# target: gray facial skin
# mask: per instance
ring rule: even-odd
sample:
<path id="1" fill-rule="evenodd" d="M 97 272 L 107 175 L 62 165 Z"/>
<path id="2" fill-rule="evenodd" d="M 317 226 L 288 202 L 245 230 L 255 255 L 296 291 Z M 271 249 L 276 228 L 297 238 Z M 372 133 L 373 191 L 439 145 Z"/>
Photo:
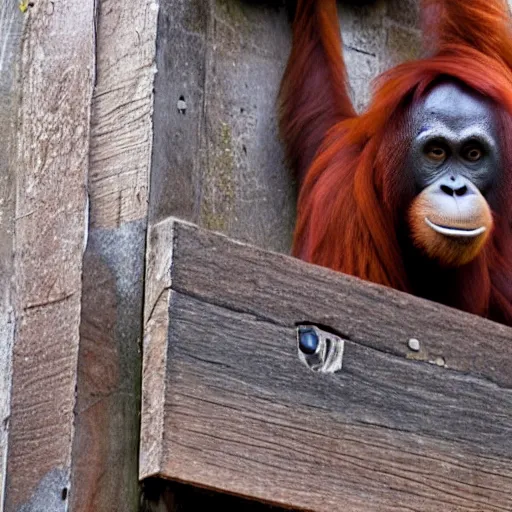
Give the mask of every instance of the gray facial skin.
<path id="1" fill-rule="evenodd" d="M 412 114 L 413 137 L 410 164 L 413 170 L 416 189 L 421 190 L 439 180 L 439 188 L 449 196 L 461 198 L 471 193 L 470 183 L 477 187 L 485 197 L 496 178 L 500 160 L 500 152 L 496 124 L 490 103 L 478 94 L 455 83 L 447 82 L 436 85 L 425 98 L 424 102 L 416 107 Z"/>

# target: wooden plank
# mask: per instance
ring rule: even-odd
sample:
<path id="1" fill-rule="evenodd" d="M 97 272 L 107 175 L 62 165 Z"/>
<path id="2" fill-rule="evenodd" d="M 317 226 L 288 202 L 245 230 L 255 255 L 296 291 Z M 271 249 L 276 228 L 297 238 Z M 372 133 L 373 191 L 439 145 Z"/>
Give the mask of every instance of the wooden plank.
<path id="1" fill-rule="evenodd" d="M 399 356 L 433 362 L 441 357 L 449 368 L 478 375 L 506 388 L 512 386 L 512 376 L 509 356 L 512 333 L 510 328 L 415 297 L 322 268 L 309 265 L 284 255 L 278 255 L 242 244 L 186 224 L 170 222 L 159 224 L 157 231 L 174 229 L 173 262 L 180 261 L 180 272 L 172 275 L 173 289 L 231 309 L 239 309 L 272 322 L 283 322 L 290 326 L 298 322 L 308 321 L 333 328 L 345 339 Z M 417 354 L 409 351 L 408 342 L 411 338 L 419 340 L 422 350 Z"/>
<path id="2" fill-rule="evenodd" d="M 16 143 L 10 163 L 16 173 L 15 272 L 14 284 L 16 292 L 14 307 L 15 332 L 12 362 L 12 378 L 4 511 L 63 511 L 68 509 L 68 494 L 70 479 L 80 312 L 82 258 L 86 228 L 86 179 L 88 167 L 89 132 L 89 112 L 94 76 L 94 0 L 80 2 L 42 0 L 28 6 L 24 14 L 14 2 L 3 2 L 2 13 L 19 16 L 23 21 L 13 21 L 13 35 L 23 22 L 22 53 L 18 62 Z"/>
<path id="3" fill-rule="evenodd" d="M 138 459 L 140 408 L 140 388 L 141 354 L 140 349 L 143 288 L 143 259 L 145 224 L 132 222 L 116 229 L 92 230 L 84 262 L 78 379 L 72 481 L 74 492 L 71 498 L 74 511 L 93 511 L 126 512 L 139 510 Z"/>
<path id="4" fill-rule="evenodd" d="M 97 80 L 93 100 L 91 118 L 91 139 L 89 189 L 91 200 L 91 227 L 112 228 L 128 222 L 139 220 L 146 217 L 149 187 L 149 169 L 152 147 L 151 123 L 153 111 L 153 82 L 156 71 L 155 61 L 156 28 L 158 4 L 155 0 L 129 0 L 121 3 L 116 0 L 101 0 L 97 15 Z"/>
<path id="5" fill-rule="evenodd" d="M 141 458 L 141 477 L 161 476 L 300 509 L 331 511 L 342 502 L 348 511 L 510 510 L 512 499 L 512 384 L 510 380 L 512 329 L 397 292 L 276 254 L 269 253 L 178 222 L 168 221 L 155 226 L 151 231 L 148 276 L 155 279 L 149 289 L 146 320 Z M 297 358 L 296 323 L 306 321 L 332 326 L 346 339 L 343 371 L 325 376 L 311 371 Z M 449 368 L 409 359 L 408 337 L 420 339 L 422 360 L 444 357 Z"/>
<path id="6" fill-rule="evenodd" d="M 23 19 L 15 2 L 2 2 L 0 9 L 0 46 L 3 50 L 0 54 L 0 123 L 3 128 L 0 132 L 0 510 L 4 501 L 8 440 L 8 431 L 10 408 L 10 389 L 12 377 L 12 351 L 14 336 L 13 308 L 14 304 L 14 226 L 15 212 L 16 154 L 15 149 L 17 110 L 20 89 L 15 78 L 21 52 L 21 38 L 23 26 Z"/>
<path id="7" fill-rule="evenodd" d="M 158 5 L 154 0 L 101 0 L 97 13 L 97 81 L 92 103 L 89 190 L 91 225 L 87 250 L 83 264 L 83 288 L 81 316 L 75 439 L 72 481 L 74 492 L 71 497 L 71 507 L 74 512 L 134 512 L 139 510 L 138 457 L 140 411 L 142 307 L 149 176 L 152 143 L 153 85 L 155 61 L 156 28 Z"/>

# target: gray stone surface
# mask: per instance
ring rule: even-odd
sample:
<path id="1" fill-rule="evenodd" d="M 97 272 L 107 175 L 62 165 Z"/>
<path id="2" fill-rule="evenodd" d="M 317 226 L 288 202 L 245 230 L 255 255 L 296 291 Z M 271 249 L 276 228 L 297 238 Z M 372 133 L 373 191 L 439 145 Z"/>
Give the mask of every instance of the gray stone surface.
<path id="1" fill-rule="evenodd" d="M 419 18 L 420 0 L 386 0 L 387 8 L 387 18 L 402 26 L 410 28 L 415 27 L 419 24 Z"/>

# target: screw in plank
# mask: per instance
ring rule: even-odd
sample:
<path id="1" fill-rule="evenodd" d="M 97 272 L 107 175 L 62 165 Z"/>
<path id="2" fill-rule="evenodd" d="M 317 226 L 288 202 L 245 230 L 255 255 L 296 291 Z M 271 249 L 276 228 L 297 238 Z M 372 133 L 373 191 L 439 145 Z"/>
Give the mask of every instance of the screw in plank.
<path id="1" fill-rule="evenodd" d="M 324 373 L 332 373 L 341 370 L 343 361 L 344 347 L 344 340 L 338 336 L 323 330 L 313 325 L 300 325 L 297 329 L 298 355 L 300 360 L 313 371 Z"/>

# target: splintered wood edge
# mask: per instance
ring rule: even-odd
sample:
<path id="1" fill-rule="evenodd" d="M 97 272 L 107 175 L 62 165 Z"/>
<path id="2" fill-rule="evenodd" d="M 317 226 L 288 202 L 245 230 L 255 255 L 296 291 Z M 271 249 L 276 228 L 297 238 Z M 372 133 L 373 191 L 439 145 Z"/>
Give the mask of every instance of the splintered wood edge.
<path id="1" fill-rule="evenodd" d="M 142 401 L 141 406 L 141 445 L 139 467 L 139 477 L 143 479 L 157 474 L 161 463 L 164 422 L 165 375 L 167 364 L 167 336 L 169 324 L 169 317 L 168 313 L 170 296 L 172 255 L 174 240 L 174 224 L 161 223 L 149 228 L 146 268 L 144 312 Z"/>
<path id="2" fill-rule="evenodd" d="M 167 367 L 167 339 L 170 321 L 169 314 L 169 303 L 171 294 L 173 250 L 175 242 L 175 221 L 172 217 L 152 226 L 148 230 L 148 244 L 147 248 L 144 311 L 142 400 L 141 409 L 141 445 L 139 467 L 139 477 L 142 479 L 157 475 L 161 466 L 164 419 L 164 410 L 165 382 Z M 184 225 L 189 223 L 180 221 Z"/>

